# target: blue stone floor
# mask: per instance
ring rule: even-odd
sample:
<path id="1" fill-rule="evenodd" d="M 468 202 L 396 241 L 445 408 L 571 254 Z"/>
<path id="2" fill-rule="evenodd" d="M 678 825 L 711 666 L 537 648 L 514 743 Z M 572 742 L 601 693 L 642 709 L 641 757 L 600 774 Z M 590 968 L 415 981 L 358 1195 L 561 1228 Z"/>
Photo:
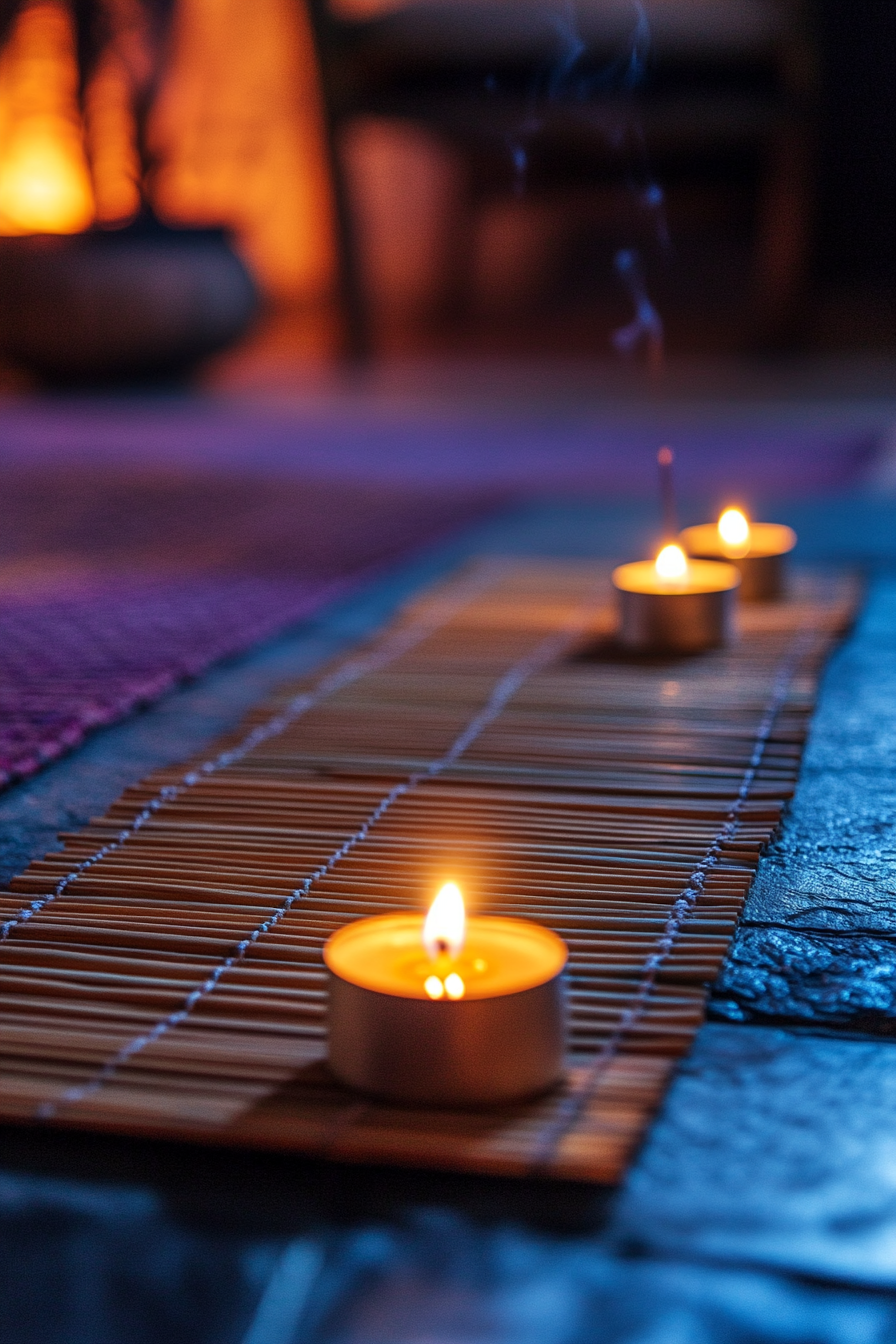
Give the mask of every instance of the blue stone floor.
<path id="1" fill-rule="evenodd" d="M 896 1344 L 896 546 L 896 505 L 858 495 L 774 508 L 799 528 L 804 562 L 856 562 L 868 575 L 868 599 L 856 629 L 829 665 L 796 798 L 778 841 L 764 859 L 734 945 L 713 994 L 710 1012 L 621 1191 L 338 1166 L 278 1156 L 220 1152 L 23 1128 L 0 1131 L 0 1341 L 7 1344 L 755 1344 Z M 279 680 L 309 669 L 371 631 L 412 591 L 477 551 L 614 556 L 637 553 L 653 528 L 647 509 L 559 500 L 518 509 L 411 563 L 320 617 L 175 693 L 0 797 L 0 868 L 5 878 L 53 845 L 57 830 L 82 824 L 148 770 L 203 747 Z"/>

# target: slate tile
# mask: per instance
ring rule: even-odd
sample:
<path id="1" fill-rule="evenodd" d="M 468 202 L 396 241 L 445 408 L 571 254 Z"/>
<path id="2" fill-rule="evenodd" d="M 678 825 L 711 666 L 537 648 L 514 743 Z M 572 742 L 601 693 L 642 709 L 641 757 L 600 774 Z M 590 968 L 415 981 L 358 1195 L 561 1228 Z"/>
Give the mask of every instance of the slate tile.
<path id="1" fill-rule="evenodd" d="M 896 932 L 896 838 L 891 818 L 896 818 L 896 782 L 883 784 L 866 776 L 849 776 L 844 784 L 844 777 L 801 778 L 794 801 L 794 813 L 785 819 L 783 835 L 762 860 L 744 910 L 743 923 L 776 924 L 833 931 Z M 816 799 L 819 804 L 809 819 L 804 812 Z"/>
<path id="2" fill-rule="evenodd" d="M 884 1344 L 896 1329 L 896 1304 L 892 1298 L 796 1283 L 779 1276 L 658 1260 L 614 1258 L 596 1246 L 535 1239 L 513 1226 L 488 1233 L 445 1215 L 422 1215 L 404 1230 L 368 1229 L 342 1245 L 340 1257 L 325 1270 L 295 1334 L 281 1339 L 286 1344 L 389 1344 L 596 1344 L 793 1344 Z"/>
<path id="3" fill-rule="evenodd" d="M 889 939 L 862 934 L 839 935 L 803 932 L 789 927 L 740 927 L 721 973 L 714 985 L 709 1015 L 733 1022 L 800 1023 L 846 1028 L 853 1032 L 896 1036 L 896 937 Z"/>
<path id="4" fill-rule="evenodd" d="M 757 1265 L 860 1284 L 896 1289 L 896 1046 L 887 1043 L 798 1034 L 768 1028 L 709 1024 L 701 1030 L 691 1055 L 683 1063 L 619 1201 L 610 1231 L 616 1245 L 630 1249 Z"/>
<path id="5" fill-rule="evenodd" d="M 306 1222 L 302 1181 L 282 1180 L 281 1193 L 304 1230 L 263 1234 L 242 1224 L 240 1180 L 209 1194 L 232 1211 L 215 1218 L 188 1211 L 151 1186 L 6 1172 L 0 1175 L 0 1338 L 19 1344 L 283 1344 L 596 1344 L 861 1344 L 885 1344 L 896 1338 L 896 1297 L 865 1289 L 805 1283 L 785 1274 L 664 1257 L 614 1254 L 599 1233 L 573 1235 L 540 1229 L 535 1223 L 476 1216 L 447 1198 L 437 1207 L 420 1199 L 389 1212 L 389 1197 L 364 1218 L 316 1210 Z M 202 1184 L 202 1159 L 186 1186 Z"/>
<path id="6" fill-rule="evenodd" d="M 241 1242 L 174 1223 L 148 1190 L 0 1172 L 0 1339 L 9 1344 L 186 1344 L 239 1344 L 276 1259 L 276 1245 Z"/>
<path id="7" fill-rule="evenodd" d="M 710 1015 L 733 1022 L 795 1023 L 892 1036 L 896 1018 L 896 880 L 896 581 L 884 575 L 874 582 L 855 633 L 833 659 L 824 680 L 796 794 L 778 839 L 762 860 L 730 953 L 711 994 Z"/>

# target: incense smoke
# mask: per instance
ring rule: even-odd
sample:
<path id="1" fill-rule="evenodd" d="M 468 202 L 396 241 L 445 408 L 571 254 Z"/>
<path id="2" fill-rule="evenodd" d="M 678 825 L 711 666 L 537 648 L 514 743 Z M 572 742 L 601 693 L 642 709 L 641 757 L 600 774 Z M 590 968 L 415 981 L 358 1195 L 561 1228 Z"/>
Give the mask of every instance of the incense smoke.
<path id="1" fill-rule="evenodd" d="M 574 0 L 561 0 L 560 6 L 545 16 L 557 39 L 557 51 L 553 59 L 532 81 L 527 100 L 527 111 L 519 124 L 505 135 L 505 139 L 516 174 L 525 176 L 528 166 L 527 142 L 543 130 L 550 113 L 560 105 L 577 105 L 584 110 L 588 121 L 602 131 L 609 143 L 615 147 L 626 136 L 585 104 L 597 93 L 614 91 L 631 92 L 643 82 L 650 44 L 650 27 L 642 0 L 632 0 L 636 22 L 624 51 L 597 71 L 584 69 L 581 63 L 589 50 L 580 33 Z M 494 93 L 498 82 L 490 76 L 486 81 L 487 90 Z"/>
<path id="2" fill-rule="evenodd" d="M 663 325 L 660 316 L 649 297 L 640 256 L 635 249 L 621 249 L 615 255 L 614 262 L 617 273 L 628 291 L 635 308 L 635 315 L 630 323 L 614 332 L 611 339 L 615 348 L 622 354 L 631 355 L 643 344 L 646 351 L 648 367 L 655 374 L 661 370 L 663 358 Z"/>
<path id="3" fill-rule="evenodd" d="M 523 196 L 529 167 L 529 142 L 543 130 L 551 112 L 561 105 L 576 107 L 581 118 L 627 161 L 628 188 L 643 227 L 663 252 L 671 246 L 662 187 L 654 179 L 640 121 L 631 107 L 611 110 L 594 107 L 590 102 L 598 93 L 634 94 L 645 80 L 651 44 L 650 23 L 642 0 L 632 0 L 634 24 L 624 51 L 597 70 L 586 69 L 584 62 L 588 49 L 579 29 L 574 0 L 565 0 L 547 16 L 557 39 L 557 52 L 551 64 L 536 76 L 530 88 L 524 117 L 503 139 L 514 171 L 514 194 Z M 614 258 L 615 270 L 631 298 L 635 310 L 632 321 L 612 334 L 612 343 L 619 354 L 630 355 L 644 348 L 649 368 L 656 373 L 662 367 L 664 331 L 660 316 L 650 299 L 642 254 L 635 246 L 618 250 Z M 485 84 L 490 93 L 496 91 L 496 81 L 490 77 Z"/>

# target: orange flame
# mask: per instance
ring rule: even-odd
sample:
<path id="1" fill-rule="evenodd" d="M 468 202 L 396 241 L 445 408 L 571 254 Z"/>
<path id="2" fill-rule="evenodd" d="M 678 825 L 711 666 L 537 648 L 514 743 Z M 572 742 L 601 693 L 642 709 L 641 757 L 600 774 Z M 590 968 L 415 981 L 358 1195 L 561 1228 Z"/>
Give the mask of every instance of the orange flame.
<path id="1" fill-rule="evenodd" d="M 440 890 L 433 901 L 423 926 L 423 943 L 432 960 L 445 955 L 456 958 L 464 946 L 466 918 L 463 897 L 458 885 L 449 881 Z"/>
<path id="2" fill-rule="evenodd" d="M 667 581 L 683 580 L 687 576 L 688 565 L 687 558 L 683 550 L 678 545 L 670 544 L 661 549 L 655 560 L 655 568 L 657 576 L 660 580 Z"/>
<path id="3" fill-rule="evenodd" d="M 718 531 L 727 555 L 736 557 L 746 554 L 749 549 L 751 532 L 749 521 L 742 511 L 736 508 L 728 508 L 720 516 L 718 522 Z"/>

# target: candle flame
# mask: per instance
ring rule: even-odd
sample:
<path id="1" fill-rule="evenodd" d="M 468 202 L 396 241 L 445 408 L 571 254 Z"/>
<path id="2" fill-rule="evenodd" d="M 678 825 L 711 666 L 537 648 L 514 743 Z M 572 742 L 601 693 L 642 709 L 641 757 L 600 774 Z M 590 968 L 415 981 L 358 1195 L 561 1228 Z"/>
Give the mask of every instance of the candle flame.
<path id="1" fill-rule="evenodd" d="M 458 956 L 464 945 L 466 917 L 462 893 L 456 883 L 448 882 L 440 890 L 433 901 L 424 923 L 423 934 L 423 943 L 429 955 L 433 960 L 438 956 L 447 955 L 453 958 Z"/>
<path id="2" fill-rule="evenodd" d="M 445 990 L 445 986 L 440 978 L 435 975 L 431 975 L 424 981 L 424 988 L 428 996 L 432 999 L 439 999 L 443 997 Z"/>
<path id="3" fill-rule="evenodd" d="M 750 527 L 747 517 L 737 508 L 728 508 L 721 515 L 718 521 L 718 532 L 726 549 L 744 553 L 749 547 L 750 539 Z"/>
<path id="4" fill-rule="evenodd" d="M 677 544 L 670 544 L 663 547 L 656 558 L 655 567 L 658 578 L 662 580 L 676 580 L 685 579 L 687 572 L 687 558 L 683 550 Z"/>

